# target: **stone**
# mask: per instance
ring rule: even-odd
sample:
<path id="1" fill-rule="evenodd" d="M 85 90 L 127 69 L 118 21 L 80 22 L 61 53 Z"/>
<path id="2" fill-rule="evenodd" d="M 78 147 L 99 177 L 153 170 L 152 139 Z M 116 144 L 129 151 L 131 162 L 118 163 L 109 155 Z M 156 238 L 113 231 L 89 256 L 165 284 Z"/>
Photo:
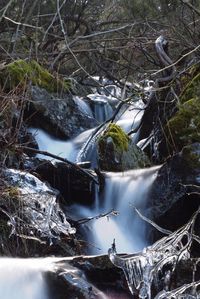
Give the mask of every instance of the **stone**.
<path id="1" fill-rule="evenodd" d="M 167 137 L 168 148 L 176 152 L 181 150 L 184 146 L 189 145 L 196 142 L 200 142 L 200 97 L 200 90 L 199 86 L 200 80 L 200 76 L 199 67 L 189 69 L 190 81 L 187 80 L 183 89 L 180 95 L 180 100 L 177 106 L 176 112 L 168 121 L 165 128 L 165 132 Z"/>
<path id="2" fill-rule="evenodd" d="M 158 171 L 157 176 L 151 188 L 147 205 L 146 214 L 149 218 L 153 219 L 156 223 L 169 229 L 176 229 L 185 223 L 199 206 L 199 194 L 198 196 L 200 181 L 200 143 L 196 143 L 189 146 L 184 147 L 181 152 L 167 159 L 167 160 Z"/>
<path id="3" fill-rule="evenodd" d="M 31 100 L 28 102 L 26 112 L 25 118 L 29 119 L 30 125 L 40 127 L 47 131 L 56 137 L 63 138 L 70 138 L 75 136 L 87 129 L 91 128 L 97 125 L 96 120 L 81 112 L 78 107 L 74 100 L 70 94 L 65 94 L 60 97 L 56 94 L 50 93 L 46 90 L 33 85 L 31 93 Z"/>
<path id="4" fill-rule="evenodd" d="M 95 184 L 93 180 L 88 176 L 69 164 L 61 162 L 57 162 L 51 163 L 50 161 L 36 158 L 28 158 L 25 162 L 24 166 L 28 171 L 36 173 L 40 176 L 41 179 L 47 182 L 54 188 L 59 191 L 65 205 L 77 203 L 85 205 L 89 205 L 94 203 L 95 197 Z"/>
<path id="5" fill-rule="evenodd" d="M 133 297 L 128 292 L 126 283 L 125 278 L 121 269 L 115 267 L 110 261 L 107 255 L 102 255 L 98 256 L 80 256 L 69 258 L 64 258 L 57 261 L 54 266 L 55 271 L 47 273 L 45 276 L 51 295 L 56 299 L 65 299 L 66 297 L 72 299 L 80 298 L 85 299 L 90 299 L 97 298 L 101 299 L 108 298 L 119 298 L 130 299 Z"/>
<path id="6" fill-rule="evenodd" d="M 107 171 L 123 171 L 133 169 L 142 168 L 148 166 L 150 166 L 150 162 L 147 156 L 137 145 L 133 144 L 129 137 L 118 125 L 114 124 L 110 124 L 100 137 L 98 141 L 98 147 L 99 163 L 100 169 Z"/>

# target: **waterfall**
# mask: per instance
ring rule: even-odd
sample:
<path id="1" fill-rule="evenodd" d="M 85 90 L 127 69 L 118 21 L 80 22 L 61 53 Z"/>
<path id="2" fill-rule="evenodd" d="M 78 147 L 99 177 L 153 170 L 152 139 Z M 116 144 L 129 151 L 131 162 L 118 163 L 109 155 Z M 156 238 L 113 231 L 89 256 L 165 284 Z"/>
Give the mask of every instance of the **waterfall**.
<path id="1" fill-rule="evenodd" d="M 77 96 L 74 96 L 74 99 L 78 106 L 81 112 L 91 117 L 93 117 L 93 114 L 91 109 L 89 105 L 81 98 Z"/>
<path id="2" fill-rule="evenodd" d="M 49 299 L 48 293 L 48 289 L 43 276 L 44 272 L 50 269 L 50 264 L 46 263 L 46 259 L 29 259 L 7 258 L 0 258 L 0 298 L 5 299 Z"/>
<path id="3" fill-rule="evenodd" d="M 109 97 L 108 97 L 104 95 L 95 94 L 91 94 L 86 97 L 90 99 L 90 106 L 93 113 L 94 118 L 101 123 L 105 121 L 111 117 L 113 113 L 113 110 L 109 102 L 110 101 Z"/>
<path id="4" fill-rule="evenodd" d="M 38 128 L 29 128 L 29 130 L 35 138 L 38 144 L 40 150 L 48 152 L 61 157 L 69 159 L 70 161 L 74 161 L 76 156 L 77 152 L 75 149 L 73 142 L 71 140 L 61 141 L 61 140 L 54 137 L 43 130 Z M 39 154 L 38 157 L 44 159 L 48 159 L 52 160 L 52 158 Z"/>
<path id="5" fill-rule="evenodd" d="M 97 216 L 101 214 L 105 214 L 114 209 L 118 215 L 111 215 L 92 220 L 85 225 L 84 230 L 87 237 L 89 236 L 88 241 L 95 246 L 91 248 L 90 253 L 94 254 L 101 253 L 106 253 L 114 238 L 119 252 L 132 253 L 143 249 L 147 244 L 145 233 L 145 224 L 134 212 L 134 206 L 141 211 L 144 211 L 148 195 L 148 191 L 156 176 L 158 167 L 153 167 L 148 169 L 132 170 L 120 173 L 107 173 L 105 181 L 105 191 L 100 195 L 96 195 L 96 201 L 93 207 L 89 208 L 78 205 L 74 205 L 72 208 L 72 212 L 80 218 Z"/>

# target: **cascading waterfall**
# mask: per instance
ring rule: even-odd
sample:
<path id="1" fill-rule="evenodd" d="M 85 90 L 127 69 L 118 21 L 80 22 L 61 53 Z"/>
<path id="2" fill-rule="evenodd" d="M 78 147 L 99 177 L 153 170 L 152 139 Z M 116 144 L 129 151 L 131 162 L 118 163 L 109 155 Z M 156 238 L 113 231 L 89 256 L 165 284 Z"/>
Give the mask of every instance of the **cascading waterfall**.
<path id="1" fill-rule="evenodd" d="M 29 259 L 7 258 L 0 258 L 0 298 L 5 299 L 49 299 L 48 293 L 48 289 L 44 278 L 43 273 L 51 268 L 51 264 L 46 262 L 46 259 Z"/>
<path id="2" fill-rule="evenodd" d="M 131 253 L 142 250 L 147 244 L 145 233 L 145 224 L 134 211 L 134 206 L 142 212 L 145 208 L 148 192 L 156 176 L 158 167 L 153 167 L 148 169 L 133 170 L 117 173 L 105 173 L 105 180 L 104 191 L 100 194 L 96 188 L 96 200 L 92 207 L 81 206 L 77 204 L 67 208 L 67 213 L 71 212 L 71 216 L 77 219 L 92 217 L 94 219 L 83 224 L 83 232 L 88 243 L 92 245 L 88 248 L 88 253 L 93 254 L 106 253 L 114 238 L 117 245 L 118 252 Z M 0 275 L 0 299 L 2 293 L 4 299 L 12 299 L 12 289 L 16 290 L 15 299 L 51 299 L 43 274 L 46 271 L 51 271 L 52 262 L 45 264 L 45 259 L 29 259 L 25 260 L 21 259 L 1 259 L 0 266 L 1 273 L 6 273 Z M 42 130 L 30 128 L 30 130 L 34 135 L 36 132 L 36 139 L 39 145 L 40 150 L 44 150 L 65 158 L 71 161 L 76 161 L 76 157 L 79 151 L 78 161 L 90 160 L 92 166 L 96 165 L 96 159 L 94 147 L 96 140 L 88 151 L 83 152 L 83 158 L 80 154 L 84 144 L 95 128 L 86 131 L 71 140 L 63 141 L 57 140 Z M 102 122 L 111 117 L 113 111 L 111 107 L 116 107 L 108 102 L 112 100 L 112 96 L 100 95 L 95 94 L 90 96 L 93 108 L 86 102 L 77 97 L 77 104 L 82 112 Z M 138 101 L 131 106 L 124 106 L 117 117 L 116 121 L 127 133 L 138 127 L 143 113 L 143 105 L 142 101 Z M 137 140 L 136 134 L 132 134 L 133 140 Z"/>
<path id="3" fill-rule="evenodd" d="M 113 110 L 110 104 L 109 103 L 110 99 L 107 96 L 103 95 L 96 94 L 92 94 L 87 96 L 90 99 L 91 103 L 91 109 L 93 113 L 94 118 L 101 123 L 105 121 L 111 117 L 113 113 Z"/>
<path id="4" fill-rule="evenodd" d="M 134 212 L 134 207 L 142 211 L 145 208 L 148 191 L 156 176 L 158 167 L 153 167 L 148 169 L 133 170 L 120 173 L 107 173 L 105 183 L 105 192 L 96 198 L 96 202 L 92 208 L 88 208 L 78 205 L 74 205 L 72 208 L 72 212 L 80 218 L 97 216 L 103 214 L 105 214 L 114 209 L 118 214 L 116 217 L 112 215 L 108 217 L 102 217 L 89 221 L 84 229 L 88 238 L 88 241 L 94 245 L 89 252 L 94 254 L 99 253 L 106 253 L 114 238 L 117 244 L 118 252 L 135 252 L 141 250 L 147 245 L 145 235 L 145 227 L 144 223 Z"/>
<path id="5" fill-rule="evenodd" d="M 38 128 L 29 128 L 29 131 L 32 133 L 36 140 L 38 144 L 40 150 L 48 152 L 61 157 L 69 159 L 70 161 L 74 161 L 78 150 L 77 151 L 72 141 L 68 140 L 60 141 L 62 140 L 57 139 L 43 130 Z M 52 158 L 39 154 L 38 157 L 44 159 L 51 159 L 52 161 Z"/>

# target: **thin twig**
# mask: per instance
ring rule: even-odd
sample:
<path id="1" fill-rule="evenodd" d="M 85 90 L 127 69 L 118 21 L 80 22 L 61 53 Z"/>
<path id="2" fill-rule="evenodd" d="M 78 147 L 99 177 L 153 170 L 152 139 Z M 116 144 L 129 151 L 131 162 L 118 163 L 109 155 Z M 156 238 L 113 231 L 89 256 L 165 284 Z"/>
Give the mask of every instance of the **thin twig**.
<path id="1" fill-rule="evenodd" d="M 25 146 L 17 145 L 16 147 L 19 149 L 32 152 L 34 153 L 41 154 L 45 156 L 48 156 L 61 161 L 67 164 L 72 166 L 73 168 L 82 173 L 91 179 L 97 184 L 99 184 L 99 183 L 96 178 L 92 174 L 81 168 L 81 167 L 74 163 L 66 159 L 53 154 L 46 151 L 44 151 L 29 147 Z"/>
<path id="2" fill-rule="evenodd" d="M 184 0 L 182 0 L 180 1 L 194 11 L 200 16 L 200 10 L 198 9 L 188 1 Z"/>
<path id="3" fill-rule="evenodd" d="M 95 220 L 105 217 L 109 217 L 111 215 L 117 216 L 119 213 L 116 211 L 112 209 L 112 210 L 106 213 L 98 214 L 100 215 L 90 217 L 84 218 L 77 220 L 77 224 L 84 224 L 92 220 L 97 219 Z"/>
<path id="4" fill-rule="evenodd" d="M 135 206 L 134 209 L 141 219 L 148 223 L 158 230 L 159 231 L 163 233 L 164 234 L 169 235 L 173 232 L 172 231 L 165 229 L 162 228 L 155 223 L 154 222 L 143 215 L 141 213 Z"/>
<path id="5" fill-rule="evenodd" d="M 16 25 L 20 25 L 25 27 L 34 28 L 32 29 L 37 29 L 43 32 L 43 28 L 41 27 L 39 27 L 28 24 L 17 22 L 5 16 L 2 17 L 7 20 Z"/>

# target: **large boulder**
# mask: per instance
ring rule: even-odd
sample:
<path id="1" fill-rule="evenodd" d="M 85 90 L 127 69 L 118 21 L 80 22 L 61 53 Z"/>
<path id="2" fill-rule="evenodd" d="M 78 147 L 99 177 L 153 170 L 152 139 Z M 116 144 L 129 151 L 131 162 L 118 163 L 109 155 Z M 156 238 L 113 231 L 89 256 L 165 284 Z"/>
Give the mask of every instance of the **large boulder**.
<path id="1" fill-rule="evenodd" d="M 74 136 L 87 129 L 94 127 L 97 123 L 95 119 L 80 111 L 78 106 L 73 98 L 71 94 L 66 94 L 61 97 L 54 93 L 50 93 L 46 90 L 37 86 L 32 86 L 31 99 L 27 106 L 26 117 L 30 119 L 31 125 L 35 126 L 39 126 L 47 131 L 57 137 L 64 138 L 70 138 Z"/>
<path id="2" fill-rule="evenodd" d="M 73 89 L 72 81 L 68 79 L 63 79 L 50 73 L 50 72 L 34 60 L 25 60 L 19 59 L 8 64 L 2 65 L 0 72 L 0 87 L 4 90 L 9 91 L 19 87 L 29 91 L 30 98 L 26 103 L 25 119 L 30 122 L 34 126 L 40 126 L 54 135 L 58 137 L 69 138 L 75 136 L 84 130 L 95 126 L 97 123 L 93 118 L 81 112 L 78 106 L 74 100 L 71 93 Z M 14 108 L 16 114 L 17 108 L 17 104 Z M 22 116 L 20 111 L 20 117 Z"/>
<path id="3" fill-rule="evenodd" d="M 184 147 L 181 152 L 168 159 L 161 167 L 150 191 L 148 203 L 147 204 L 146 215 L 161 225 L 161 224 L 171 229 L 176 228 L 183 224 L 190 218 L 192 214 L 198 207 L 200 203 L 199 187 L 200 183 L 200 143 L 196 143 L 189 146 Z"/>
<path id="4" fill-rule="evenodd" d="M 98 145 L 99 165 L 102 170 L 109 171 L 123 171 L 133 169 L 142 168 L 150 165 L 149 159 L 143 151 L 133 143 L 126 133 L 116 124 L 110 124 L 106 130 L 103 133 L 98 140 Z"/>
<path id="5" fill-rule="evenodd" d="M 62 162 L 52 162 L 48 160 L 38 159 L 40 158 L 27 158 L 24 162 L 24 168 L 31 172 L 36 173 L 40 176 L 41 179 L 47 182 L 54 188 L 59 191 L 65 205 L 68 204 L 79 203 L 85 205 L 89 205 L 94 203 L 95 197 L 95 185 L 92 174 L 91 176 L 85 171 L 81 171 L 81 168 L 73 166 L 69 164 Z"/>

